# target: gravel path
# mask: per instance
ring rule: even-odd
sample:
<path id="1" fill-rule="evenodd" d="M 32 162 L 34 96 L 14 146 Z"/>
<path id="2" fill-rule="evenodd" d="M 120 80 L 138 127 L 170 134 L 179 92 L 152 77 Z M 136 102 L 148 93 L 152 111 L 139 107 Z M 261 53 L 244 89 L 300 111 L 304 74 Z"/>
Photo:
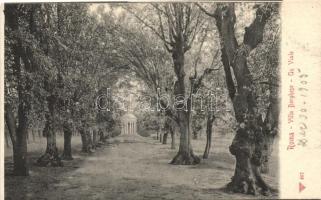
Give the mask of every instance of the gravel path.
<path id="1" fill-rule="evenodd" d="M 12 188 L 6 187 L 7 199 L 82 199 L 103 199 L 120 200 L 133 199 L 137 200 L 152 199 L 174 200 L 202 199 L 206 200 L 239 198 L 253 198 L 253 196 L 233 194 L 227 194 L 221 190 L 233 174 L 234 162 L 233 157 L 224 151 L 219 151 L 219 143 L 214 142 L 214 150 L 209 159 L 196 166 L 175 166 L 168 164 L 170 160 L 175 154 L 177 150 L 171 150 L 169 145 L 163 145 L 156 141 L 150 138 L 134 137 L 125 137 L 117 137 L 107 145 L 100 149 L 90 156 L 81 155 L 77 156 L 75 160 L 67 163 L 65 167 L 61 168 L 33 168 L 31 176 L 27 178 L 15 177 L 8 177 L 8 184 L 11 185 L 15 183 L 20 185 L 21 192 L 13 194 Z M 194 144 L 194 148 L 197 154 L 201 154 L 203 147 L 203 142 Z M 276 177 L 268 176 L 267 179 L 272 185 L 276 183 Z M 256 198 L 264 198 L 260 196 Z"/>

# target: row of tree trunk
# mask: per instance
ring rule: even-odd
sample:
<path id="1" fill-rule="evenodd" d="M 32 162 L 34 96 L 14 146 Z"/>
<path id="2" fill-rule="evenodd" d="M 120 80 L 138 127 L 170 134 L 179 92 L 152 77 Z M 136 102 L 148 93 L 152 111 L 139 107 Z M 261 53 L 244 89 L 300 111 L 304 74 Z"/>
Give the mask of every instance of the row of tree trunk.
<path id="1" fill-rule="evenodd" d="M 163 144 L 167 144 L 167 140 L 169 133 L 171 136 L 171 149 L 175 149 L 175 139 L 176 135 L 175 130 L 175 124 L 173 124 L 171 120 L 169 120 L 165 122 L 164 130 L 165 130 L 163 134 L 158 130 L 157 133 L 157 141 L 159 138 L 159 141 Z M 209 113 L 207 117 L 206 130 L 206 144 L 203 156 L 204 159 L 207 159 L 211 148 L 212 132 L 213 125 L 215 118 L 214 114 L 212 112 L 210 113 Z"/>
<path id="2" fill-rule="evenodd" d="M 40 157 L 37 161 L 38 166 L 63 166 L 61 160 L 73 160 L 72 153 L 71 138 L 72 140 L 72 123 L 68 122 L 63 123 L 64 139 L 64 147 L 63 152 L 61 156 L 59 156 L 58 149 L 56 146 L 56 143 L 54 131 L 51 131 L 49 135 L 47 135 L 47 148 L 45 154 Z M 96 148 L 99 147 L 106 142 L 108 135 L 105 135 L 101 129 L 98 130 L 94 129 L 90 132 L 89 126 L 85 124 L 78 128 L 81 137 L 82 145 L 82 153 L 94 153 Z"/>

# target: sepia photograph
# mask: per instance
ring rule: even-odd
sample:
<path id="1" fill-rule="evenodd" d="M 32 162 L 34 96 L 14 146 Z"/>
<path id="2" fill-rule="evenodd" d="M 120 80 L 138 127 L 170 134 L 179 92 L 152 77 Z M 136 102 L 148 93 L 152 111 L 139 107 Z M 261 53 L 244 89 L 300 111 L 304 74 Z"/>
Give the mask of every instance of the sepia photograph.
<path id="1" fill-rule="evenodd" d="M 280 174 L 279 156 L 280 122 L 281 11 L 281 2 L 138 2 L 134 3 L 110 2 L 97 3 L 81 2 L 5 3 L 3 7 L 4 25 L 4 162 L 4 198 L 8 200 L 28 199 L 131 200 L 160 199 L 164 200 L 273 199 L 279 198 Z M 287 146 L 289 150 L 297 147 L 293 136 Z"/>

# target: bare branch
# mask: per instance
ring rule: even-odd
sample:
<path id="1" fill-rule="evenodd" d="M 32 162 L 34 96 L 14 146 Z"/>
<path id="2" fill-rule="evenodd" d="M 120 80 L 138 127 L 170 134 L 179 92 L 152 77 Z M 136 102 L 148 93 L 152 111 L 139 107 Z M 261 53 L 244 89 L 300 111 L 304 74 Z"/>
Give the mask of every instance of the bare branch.
<path id="1" fill-rule="evenodd" d="M 201 12 L 202 11 L 207 15 L 211 17 L 215 17 L 215 13 L 211 13 L 209 12 L 203 7 L 198 3 L 195 4 L 200 8 Z"/>
<path id="2" fill-rule="evenodd" d="M 196 71 L 201 55 L 200 57 L 202 49 L 204 43 L 207 36 L 207 34 L 208 30 L 206 29 L 203 37 L 201 41 L 201 42 L 198 52 L 197 57 L 194 63 L 194 78 L 198 77 L 197 76 L 197 69 Z"/>
<path id="3" fill-rule="evenodd" d="M 194 93 L 201 87 L 203 79 L 205 78 L 205 76 L 213 72 L 213 71 L 217 71 L 221 69 L 220 65 L 218 68 L 213 68 L 213 65 L 216 58 L 218 54 L 219 50 L 218 49 L 214 55 L 213 54 L 213 59 L 211 64 L 209 68 L 207 68 L 204 70 L 202 75 L 197 79 L 195 78 L 197 77 L 194 77 L 192 86 L 191 91 L 192 89 L 192 93 Z"/>
<path id="4" fill-rule="evenodd" d="M 167 41 L 165 37 L 162 36 L 166 35 L 164 33 L 160 34 L 159 31 L 158 31 L 151 25 L 137 15 L 137 14 L 126 7 L 122 7 L 125 9 L 133 15 L 134 15 L 135 18 L 147 27 L 155 33 L 153 34 L 155 34 L 166 44 L 170 44 L 168 45 L 172 44 L 168 41 Z"/>

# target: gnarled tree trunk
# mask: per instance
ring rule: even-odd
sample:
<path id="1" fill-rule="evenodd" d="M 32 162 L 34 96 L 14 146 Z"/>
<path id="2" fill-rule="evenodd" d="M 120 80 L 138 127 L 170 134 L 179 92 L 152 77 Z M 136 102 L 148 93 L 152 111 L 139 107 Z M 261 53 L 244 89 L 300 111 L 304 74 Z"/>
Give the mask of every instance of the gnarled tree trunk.
<path id="1" fill-rule="evenodd" d="M 279 104 L 280 100 L 277 98 L 272 97 L 274 96 L 278 96 L 277 92 L 279 91 L 275 88 L 271 88 L 272 92 L 269 94 L 271 94 L 270 101 L 270 105 L 269 105 L 266 117 L 264 121 L 263 134 L 265 135 L 263 145 L 262 158 L 263 162 L 260 169 L 261 173 L 268 173 L 269 171 L 269 160 L 273 150 L 273 147 L 274 139 L 277 134 L 278 130 L 279 117 L 280 109 Z"/>
<path id="2" fill-rule="evenodd" d="M 235 192 L 256 194 L 256 187 L 260 188 L 263 194 L 267 194 L 269 190 L 268 186 L 264 181 L 260 173 L 260 168 L 262 164 L 263 152 L 263 148 L 266 136 L 262 131 L 264 125 L 258 112 L 254 91 L 252 84 L 251 75 L 247 63 L 247 58 L 249 54 L 263 39 L 263 31 L 266 23 L 270 17 L 273 7 L 270 3 L 267 7 L 258 7 L 256 13 L 256 17 L 250 26 L 245 28 L 243 44 L 238 45 L 235 35 L 234 27 L 236 19 L 233 2 L 228 4 L 219 4 L 214 14 L 207 13 L 204 8 L 200 7 L 207 14 L 215 18 L 222 45 L 221 50 L 222 61 L 224 68 L 227 86 L 229 91 L 229 95 L 232 100 L 236 119 L 240 126 L 236 134 L 230 147 L 230 152 L 236 157 L 236 165 L 234 175 L 231 182 L 226 187 Z M 234 83 L 232 73 L 233 73 L 237 84 Z"/>

